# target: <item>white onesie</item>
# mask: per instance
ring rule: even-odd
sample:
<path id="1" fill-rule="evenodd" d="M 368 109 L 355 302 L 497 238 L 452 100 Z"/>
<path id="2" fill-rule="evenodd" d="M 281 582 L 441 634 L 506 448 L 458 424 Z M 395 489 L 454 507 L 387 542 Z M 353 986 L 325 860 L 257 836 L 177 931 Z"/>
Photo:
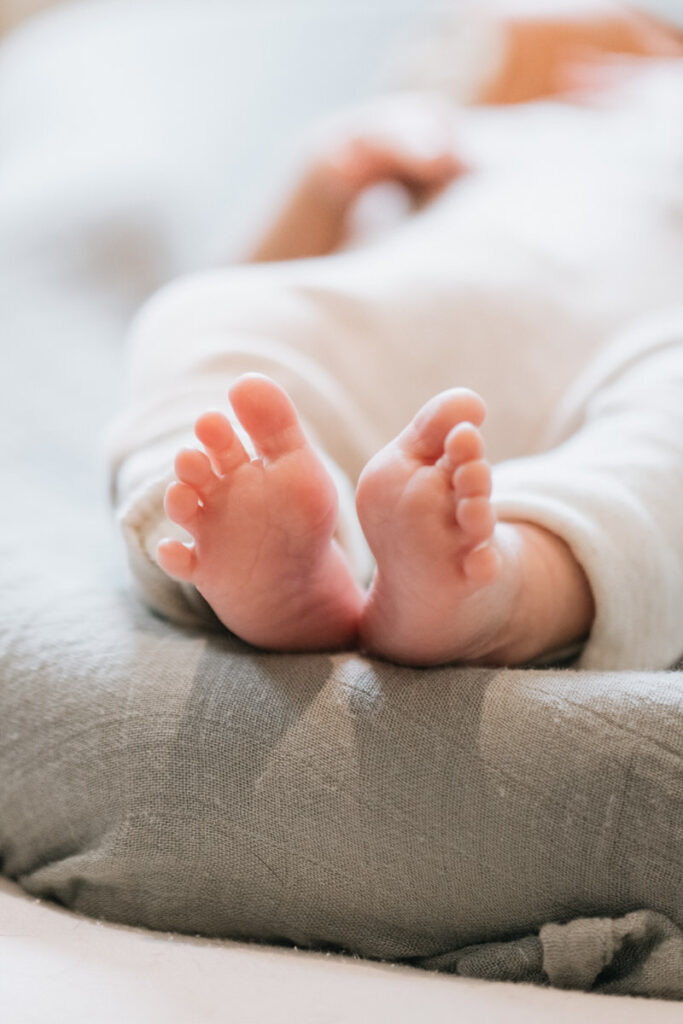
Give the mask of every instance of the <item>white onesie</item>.
<path id="1" fill-rule="evenodd" d="M 459 131 L 460 150 L 474 170 L 425 209 L 375 241 L 331 257 L 274 264 L 237 266 L 194 275 L 167 286 L 142 309 L 130 335 L 130 404 L 111 432 L 112 493 L 129 551 L 131 567 L 146 600 L 161 613 L 181 623 L 201 622 L 211 612 L 193 588 L 168 579 L 153 557 L 160 537 L 185 535 L 163 515 L 163 496 L 177 448 L 192 443 L 192 422 L 207 407 L 228 410 L 229 383 L 246 370 L 268 373 L 287 389 L 334 473 L 341 495 L 339 537 L 363 580 L 372 566 L 354 513 L 353 485 L 366 460 L 397 433 L 428 397 L 450 386 L 469 386 L 481 393 L 489 410 L 483 433 L 494 469 L 494 502 L 499 516 L 537 522 L 565 539 L 584 568 L 593 590 L 598 613 L 579 663 L 583 668 L 667 668 L 683 651 L 683 70 L 674 65 L 637 78 L 616 102 L 585 108 L 553 103 L 463 111 Z"/>

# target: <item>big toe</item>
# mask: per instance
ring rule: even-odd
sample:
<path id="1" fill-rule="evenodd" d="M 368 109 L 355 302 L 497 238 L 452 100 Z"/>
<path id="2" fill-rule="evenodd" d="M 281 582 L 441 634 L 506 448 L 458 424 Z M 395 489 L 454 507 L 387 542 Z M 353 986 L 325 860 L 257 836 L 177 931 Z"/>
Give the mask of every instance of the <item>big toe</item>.
<path id="1" fill-rule="evenodd" d="M 446 439 L 453 427 L 462 422 L 466 422 L 479 426 L 485 418 L 485 405 L 478 393 L 466 388 L 454 388 L 443 392 L 428 401 L 399 436 L 399 443 L 407 455 L 426 461 L 434 461 L 442 456 Z"/>
<path id="2" fill-rule="evenodd" d="M 240 422 L 250 436 L 257 453 L 267 459 L 274 459 L 306 445 L 306 438 L 293 402 L 282 388 L 268 377 L 258 374 L 246 374 L 239 378 L 230 389 L 230 399 L 234 410 Z"/>

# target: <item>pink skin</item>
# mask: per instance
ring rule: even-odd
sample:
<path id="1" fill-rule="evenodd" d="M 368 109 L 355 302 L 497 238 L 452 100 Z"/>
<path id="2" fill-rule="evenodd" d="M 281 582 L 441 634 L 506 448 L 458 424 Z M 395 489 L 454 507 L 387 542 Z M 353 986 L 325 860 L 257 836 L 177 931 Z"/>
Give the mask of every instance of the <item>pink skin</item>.
<path id="1" fill-rule="evenodd" d="M 171 539 L 159 543 L 158 562 L 169 575 L 194 584 L 227 628 L 255 646 L 281 650 L 326 649 L 354 645 L 363 597 L 333 536 L 337 517 L 338 499 L 335 485 L 306 438 L 291 400 L 273 381 L 258 375 L 241 376 L 229 391 L 233 409 L 254 444 L 259 457 L 251 460 L 227 419 L 219 412 L 208 412 L 196 422 L 196 435 L 207 451 L 180 450 L 174 465 L 179 482 L 169 485 L 165 502 L 167 515 L 191 534 L 195 543 L 189 547 Z"/>
<path id="2" fill-rule="evenodd" d="M 499 586 L 505 552 L 499 542 L 500 532 L 491 503 L 491 466 L 483 459 L 484 445 L 478 429 L 486 413 L 481 397 L 466 389 L 453 389 L 439 394 L 426 404 L 401 434 L 370 461 L 359 478 L 357 493 L 358 515 L 378 565 L 364 611 L 360 636 L 365 647 L 398 661 L 414 664 L 435 664 L 457 659 L 470 660 L 490 654 L 505 618 L 496 614 L 502 598 L 512 596 L 511 588 Z"/>
<path id="3" fill-rule="evenodd" d="M 395 661 L 415 665 L 432 665 L 457 661 L 478 664 L 521 664 L 585 638 L 594 617 L 593 597 L 586 575 L 566 544 L 559 537 L 530 522 L 497 521 L 491 502 L 491 466 L 485 461 L 483 441 L 479 429 L 486 413 L 481 397 L 466 389 L 450 389 L 429 400 L 408 426 L 366 465 L 357 487 L 357 512 L 378 566 L 361 617 L 360 640 L 364 649 Z"/>
<path id="4" fill-rule="evenodd" d="M 463 661 L 475 663 L 519 663 L 584 636 L 594 615 L 590 589 L 581 568 L 560 539 L 529 523 L 497 523 L 490 499 L 491 473 L 478 428 L 486 415 L 481 397 L 466 389 L 451 389 L 431 398 L 399 436 L 369 461 L 358 482 L 357 503 L 359 518 L 378 566 L 367 596 L 358 586 L 334 535 L 338 505 L 335 485 L 304 433 L 291 400 L 273 380 L 254 374 L 241 377 L 229 391 L 234 412 L 253 442 L 258 457 L 251 460 L 223 414 L 209 411 L 196 422 L 196 436 L 207 452 L 183 449 L 174 462 L 178 481 L 168 486 L 166 513 L 194 537 L 190 547 L 169 538 L 159 543 L 158 563 L 171 576 L 194 584 L 227 628 L 248 642 L 272 650 L 319 650 L 362 645 L 368 652 L 418 666 Z"/>

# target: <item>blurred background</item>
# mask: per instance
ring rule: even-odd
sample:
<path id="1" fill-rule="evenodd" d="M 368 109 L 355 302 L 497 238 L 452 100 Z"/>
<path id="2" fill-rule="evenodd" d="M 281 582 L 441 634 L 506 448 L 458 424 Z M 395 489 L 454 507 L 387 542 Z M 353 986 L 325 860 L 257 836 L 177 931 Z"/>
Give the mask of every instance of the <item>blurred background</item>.
<path id="1" fill-rule="evenodd" d="M 498 65 L 509 99 L 527 100 L 554 44 L 549 38 L 517 39 L 522 59 L 505 68 L 505 53 L 514 31 L 503 32 L 488 11 L 506 11 L 511 17 L 545 19 L 612 13 L 625 7 L 609 0 L 163 0 L 0 0 L 0 215 L 2 219 L 0 245 L 12 248 L 14 270 L 27 261 L 45 261 L 58 245 L 61 257 L 50 273 L 82 275 L 86 258 L 93 287 L 108 271 L 114 277 L 102 282 L 137 300 L 166 277 L 218 260 L 239 258 L 249 238 L 267 216 L 277 192 L 297 160 L 303 131 L 329 110 L 349 104 L 376 90 L 408 85 L 444 87 L 454 99 L 467 103 L 478 91 L 496 103 L 502 90 L 490 89 Z M 678 16 L 683 27 L 683 0 L 645 0 L 638 7 Z M 621 50 L 633 51 L 634 41 L 628 30 L 608 30 Z"/>
<path id="2" fill-rule="evenodd" d="M 3 166 L 3 195 L 22 222 L 24 238 L 15 252 L 27 254 L 26 211 L 31 206 L 45 245 L 48 223 L 69 235 L 60 235 L 62 273 L 80 272 L 84 238 L 73 233 L 87 221 L 104 248 L 125 248 L 130 265 L 129 286 L 136 297 L 163 278 L 215 259 L 239 254 L 242 240 L 258 221 L 270 193 L 285 178 L 304 127 L 329 109 L 354 101 L 387 82 L 393 60 L 414 36 L 456 6 L 451 0 L 375 0 L 371 3 L 333 0 L 67 0 L 0 0 L 6 32 L 0 60 L 0 129 L 4 153 L 17 160 L 20 136 L 22 168 L 13 175 Z M 112 252 L 88 250 L 100 271 Z"/>
<path id="3" fill-rule="evenodd" d="M 0 393 L 0 409 L 12 429 L 0 431 L 0 457 L 14 459 L 21 474 L 31 461 L 36 411 L 50 409 L 50 458 L 45 458 L 45 437 L 35 444 L 42 475 L 55 478 L 68 468 L 90 500 L 93 496 L 92 467 L 101 463 L 100 434 L 121 402 L 122 342 L 132 315 L 150 293 L 176 275 L 239 258 L 266 217 L 300 157 L 301 135 L 325 113 L 394 86 L 438 86 L 463 103 L 483 89 L 495 103 L 495 68 L 502 69 L 507 96 L 523 101 L 535 85 L 528 69 L 545 65 L 526 59 L 528 35 L 518 35 L 522 62 L 505 67 L 504 39 L 486 15 L 491 4 L 464 0 L 0 0 L 0 338 L 6 358 Z M 608 0 L 497 0 L 496 8 L 548 20 L 624 9 Z M 644 0 L 643 6 L 683 23 L 683 0 Z M 637 49 L 631 30 L 618 30 L 616 46 L 628 54 Z M 549 54 L 552 45 L 545 37 L 533 41 L 534 54 Z M 14 438 L 23 429 L 21 459 L 17 458 Z M 56 403 L 56 384 L 72 397 Z"/>
<path id="4" fill-rule="evenodd" d="M 302 130 L 325 112 L 363 97 L 392 78 L 394 56 L 454 8 L 449 0 L 129 0 L 0 0 L 0 341 L 4 360 L 0 384 L 0 466 L 13 474 L 15 502 L 0 510 L 8 537 L 30 532 L 32 545 L 91 545 L 100 561 L 113 547 L 106 523 L 106 484 L 102 440 L 108 423 L 121 407 L 124 388 L 123 344 L 130 321 L 147 296 L 174 276 L 238 257 L 263 220 L 296 161 Z"/>

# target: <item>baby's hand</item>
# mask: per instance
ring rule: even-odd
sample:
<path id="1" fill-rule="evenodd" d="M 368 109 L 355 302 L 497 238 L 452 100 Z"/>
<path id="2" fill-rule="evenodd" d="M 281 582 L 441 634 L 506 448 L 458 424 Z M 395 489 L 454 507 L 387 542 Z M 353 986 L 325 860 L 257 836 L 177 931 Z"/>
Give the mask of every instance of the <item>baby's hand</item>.
<path id="1" fill-rule="evenodd" d="M 455 150 L 455 115 L 452 107 L 440 94 L 406 92 L 379 97 L 356 108 L 333 115 L 314 131 L 310 144 L 314 174 L 331 198 L 345 204 L 353 201 L 363 190 L 381 182 L 398 182 L 406 188 L 417 203 L 432 197 L 467 169 Z"/>
<path id="2" fill-rule="evenodd" d="M 329 118 L 309 136 L 303 171 L 271 226 L 247 258 L 254 263 L 327 255 L 338 250 L 346 241 L 349 216 L 355 201 L 365 189 L 382 182 L 398 182 L 407 189 L 415 206 L 424 204 L 467 168 L 454 152 L 454 112 L 445 99 L 435 94 L 405 92 L 379 98 Z"/>

